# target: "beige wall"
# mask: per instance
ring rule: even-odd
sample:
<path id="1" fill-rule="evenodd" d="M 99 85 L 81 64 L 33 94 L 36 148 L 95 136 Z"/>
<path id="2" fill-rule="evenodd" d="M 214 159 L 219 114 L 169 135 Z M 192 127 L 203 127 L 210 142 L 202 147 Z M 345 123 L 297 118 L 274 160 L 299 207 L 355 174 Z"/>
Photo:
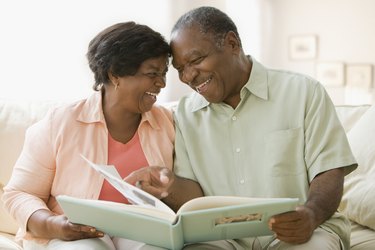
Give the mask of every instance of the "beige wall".
<path id="1" fill-rule="evenodd" d="M 375 5 L 375 0 L 176 0 L 107 0 L 86 0 L 78 1 L 70 0 L 54 2 L 47 0 L 16 0 L 14 1 L 0 1 L 0 28 L 2 35 L 0 50 L 0 98 L 21 99 L 39 99 L 66 100 L 83 98 L 90 94 L 93 78 L 87 66 L 85 55 L 88 43 L 95 34 L 105 27 L 116 22 L 132 20 L 146 24 L 159 31 L 168 39 L 171 28 L 179 16 L 190 9 L 204 5 L 214 6 L 228 13 L 237 25 L 246 53 L 250 54 L 269 67 L 293 70 L 315 76 L 315 65 L 321 61 L 338 61 L 346 64 L 361 63 L 375 64 L 375 16 L 373 12 Z M 292 61 L 288 56 L 288 40 L 290 35 L 313 34 L 318 36 L 318 55 L 314 60 Z M 356 90 L 355 98 L 347 98 L 355 92 L 342 87 L 340 88 L 327 88 L 336 104 L 349 103 L 374 103 L 373 90 Z M 180 83 L 175 70 L 171 67 L 167 77 L 167 87 L 159 97 L 159 101 L 173 101 L 190 92 L 189 88 Z"/>
<path id="2" fill-rule="evenodd" d="M 263 46 L 261 56 L 262 62 L 271 67 L 289 69 L 316 76 L 316 64 L 323 61 L 343 62 L 345 65 L 362 63 L 375 65 L 375 17 L 374 13 L 375 7 L 375 1 L 371 0 L 271 0 L 264 0 L 262 7 L 263 9 L 261 36 L 263 37 Z M 318 49 L 317 58 L 312 60 L 293 61 L 288 56 L 288 40 L 291 35 L 298 35 L 301 34 L 315 34 L 318 38 Z M 335 103 L 340 104 L 345 103 L 350 104 L 374 102 L 374 89 L 356 89 L 341 87 L 336 88 L 326 87 Z M 358 97 L 351 97 L 355 91 Z M 372 83 L 374 87 L 374 76 Z"/>

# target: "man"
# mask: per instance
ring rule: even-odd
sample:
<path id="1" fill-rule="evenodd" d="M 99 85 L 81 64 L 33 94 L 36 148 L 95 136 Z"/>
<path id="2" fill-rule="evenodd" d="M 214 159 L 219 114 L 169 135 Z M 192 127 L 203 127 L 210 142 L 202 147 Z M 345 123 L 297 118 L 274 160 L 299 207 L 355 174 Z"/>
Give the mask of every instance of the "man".
<path id="1" fill-rule="evenodd" d="M 189 199 L 201 195 L 198 182 L 204 195 L 224 195 L 258 197 L 298 197 L 302 204 L 294 211 L 274 216 L 268 224 L 277 238 L 265 237 L 228 241 L 233 249 L 248 249 L 257 244 L 270 249 L 349 249 L 350 223 L 336 211 L 341 199 L 344 176 L 355 169 L 357 165 L 349 147 L 344 131 L 335 113 L 334 106 L 322 86 L 315 79 L 299 74 L 267 69 L 254 59 L 244 53 L 236 26 L 226 14 L 212 7 L 202 7 L 190 11 L 182 16 L 175 25 L 171 33 L 172 64 L 178 71 L 180 80 L 197 92 L 181 99 L 175 113 L 176 131 L 174 172 L 178 176 L 170 178 L 174 180 L 165 202 L 176 208 Z M 180 195 L 188 190 L 190 194 Z M 150 191 L 148 187 L 143 188 Z"/>

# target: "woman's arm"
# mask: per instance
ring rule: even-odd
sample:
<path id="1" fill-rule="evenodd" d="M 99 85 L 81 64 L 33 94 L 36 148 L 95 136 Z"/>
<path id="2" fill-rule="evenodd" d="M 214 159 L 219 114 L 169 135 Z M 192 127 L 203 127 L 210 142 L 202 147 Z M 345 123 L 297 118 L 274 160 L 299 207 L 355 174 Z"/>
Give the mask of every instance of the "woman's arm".
<path id="1" fill-rule="evenodd" d="M 59 239 L 68 241 L 81 239 L 101 237 L 104 235 L 102 232 L 98 231 L 93 227 L 89 226 L 74 224 L 69 221 L 66 216 L 62 215 L 57 215 L 49 210 L 41 209 L 34 212 L 30 217 L 27 223 L 27 228 L 30 233 L 34 236 L 42 238 L 53 239 Z"/>

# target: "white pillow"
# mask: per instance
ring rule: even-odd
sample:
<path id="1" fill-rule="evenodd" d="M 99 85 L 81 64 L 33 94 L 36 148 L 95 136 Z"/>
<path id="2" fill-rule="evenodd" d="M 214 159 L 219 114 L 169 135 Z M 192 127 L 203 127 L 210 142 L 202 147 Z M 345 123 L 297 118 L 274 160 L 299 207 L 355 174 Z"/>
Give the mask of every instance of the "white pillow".
<path id="1" fill-rule="evenodd" d="M 364 105 L 337 105 L 335 106 L 336 112 L 340 121 L 344 128 L 346 133 L 351 130 L 352 127 L 357 123 L 360 118 L 371 106 L 372 105 L 366 104 Z"/>
<path id="2" fill-rule="evenodd" d="M 358 168 L 345 178 L 344 189 L 344 195 L 339 210 L 349 217 L 348 218 L 364 226 L 370 227 L 375 230 L 375 149 L 375 105 L 372 105 L 347 134 L 352 151 L 358 162 Z"/>

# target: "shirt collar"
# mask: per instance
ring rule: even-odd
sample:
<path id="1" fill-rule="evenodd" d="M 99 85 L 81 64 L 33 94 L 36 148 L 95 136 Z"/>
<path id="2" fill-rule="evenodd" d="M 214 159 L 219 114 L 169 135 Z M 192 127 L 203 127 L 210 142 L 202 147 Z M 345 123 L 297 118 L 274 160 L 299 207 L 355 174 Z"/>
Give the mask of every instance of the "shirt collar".
<path id="1" fill-rule="evenodd" d="M 241 99 L 243 95 L 242 92 L 246 89 L 256 96 L 265 100 L 268 100 L 267 69 L 253 58 L 248 56 L 251 61 L 252 59 L 252 67 L 250 77 L 246 84 L 244 86 L 241 91 Z M 210 104 L 203 96 L 195 92 L 191 95 L 192 101 L 192 107 L 191 111 L 194 112 L 198 110 L 202 109 L 206 107 Z"/>
<path id="2" fill-rule="evenodd" d="M 82 122 L 89 123 L 101 122 L 101 123 L 105 124 L 105 120 L 103 111 L 102 106 L 102 95 L 100 91 L 98 91 L 91 95 L 86 101 L 83 105 L 83 107 L 77 118 L 77 120 Z M 155 115 L 155 110 L 153 106 L 150 111 L 143 113 L 142 116 L 140 124 L 145 124 L 143 123 L 148 122 L 153 129 L 160 129 L 160 127 Z"/>
<path id="3" fill-rule="evenodd" d="M 140 124 L 140 126 L 146 122 L 148 122 L 150 124 L 151 128 L 157 130 L 161 129 L 159 124 L 156 118 L 157 117 L 155 105 L 157 104 L 154 104 L 150 111 L 148 111 L 142 114 L 142 118 Z"/>
<path id="4" fill-rule="evenodd" d="M 102 106 L 102 96 L 100 91 L 98 91 L 94 93 L 83 103 L 83 106 L 77 118 L 77 120 L 82 122 L 89 123 L 93 123 L 98 122 L 105 123 L 105 121 Z"/>
<path id="5" fill-rule="evenodd" d="M 268 100 L 268 84 L 267 69 L 261 64 L 254 59 L 249 57 L 253 62 L 250 77 L 248 81 L 245 85 L 243 89 L 247 89 L 248 90 L 254 95 L 262 99 L 267 100 Z"/>

